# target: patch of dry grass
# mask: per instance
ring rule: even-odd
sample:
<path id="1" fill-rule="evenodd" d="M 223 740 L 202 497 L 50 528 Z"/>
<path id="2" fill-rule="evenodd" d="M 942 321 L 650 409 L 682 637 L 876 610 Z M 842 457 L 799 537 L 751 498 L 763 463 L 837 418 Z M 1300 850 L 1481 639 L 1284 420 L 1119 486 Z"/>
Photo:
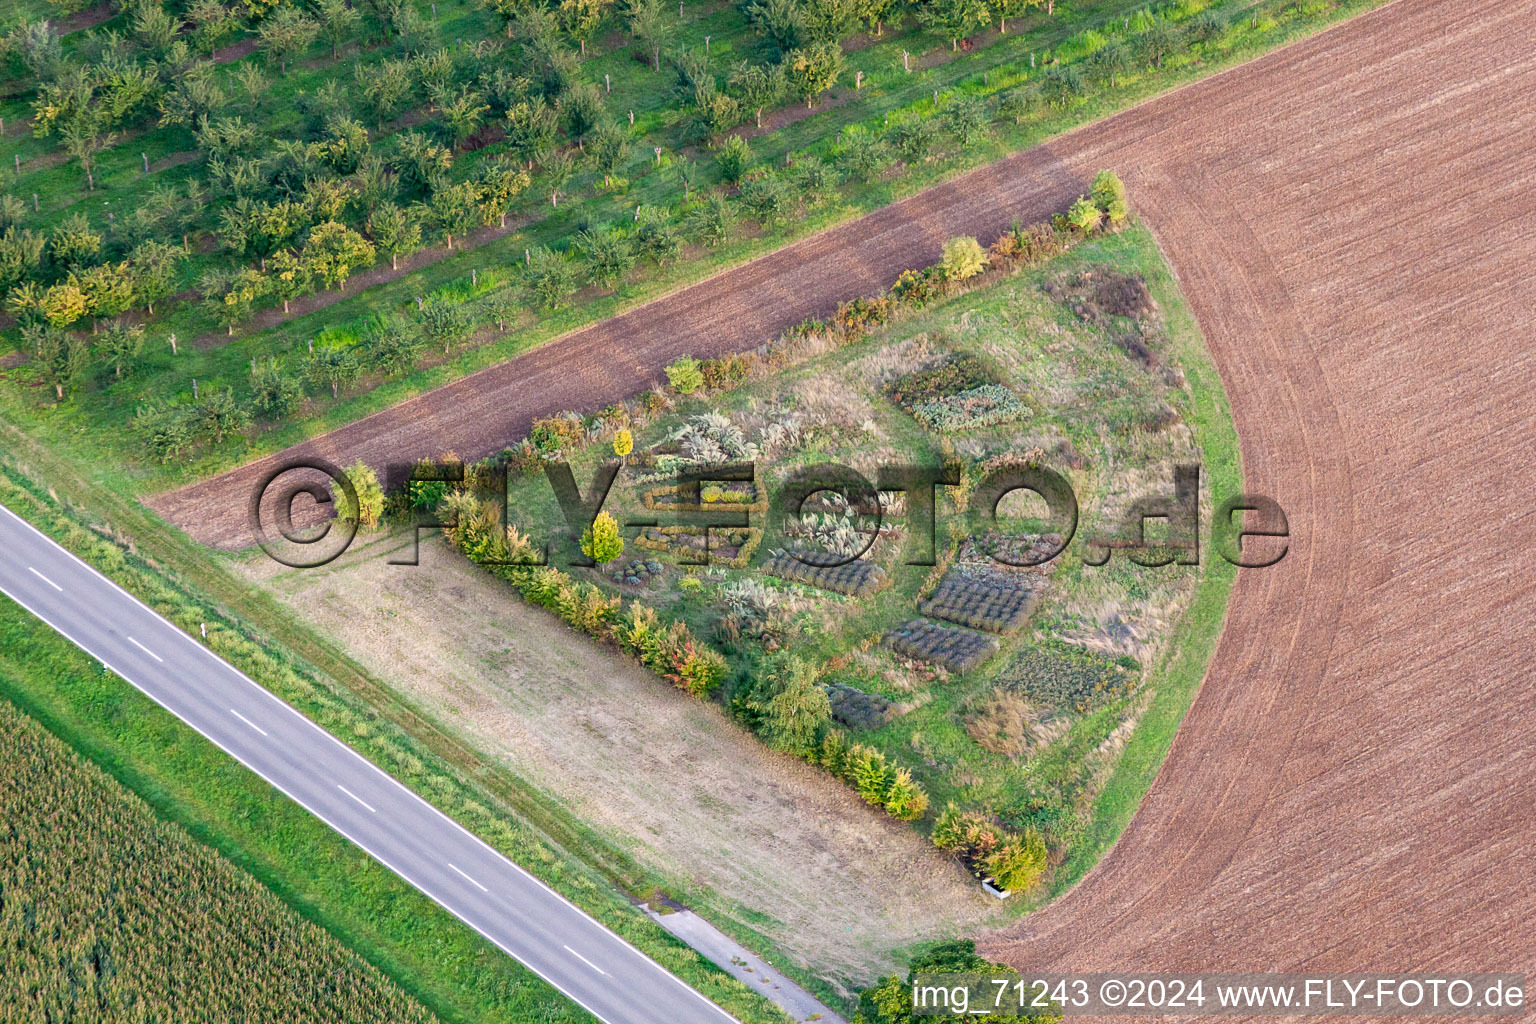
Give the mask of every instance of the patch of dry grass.
<path id="1" fill-rule="evenodd" d="M 812 767 L 772 751 L 728 720 L 718 707 L 692 699 L 615 653 L 575 636 L 561 622 L 512 598 L 499 583 L 435 541 L 424 541 L 419 568 L 386 565 L 393 543 L 380 539 L 356 544 L 343 559 L 321 570 L 286 571 L 267 561 L 249 564 L 247 573 L 340 643 L 380 679 L 655 872 L 662 884 L 714 894 L 704 912 L 729 928 L 721 913 L 763 934 L 801 965 L 843 988 L 868 982 L 890 967 L 894 952 L 917 941 L 967 930 L 996 911 L 960 868 L 911 829 L 878 813 Z"/>

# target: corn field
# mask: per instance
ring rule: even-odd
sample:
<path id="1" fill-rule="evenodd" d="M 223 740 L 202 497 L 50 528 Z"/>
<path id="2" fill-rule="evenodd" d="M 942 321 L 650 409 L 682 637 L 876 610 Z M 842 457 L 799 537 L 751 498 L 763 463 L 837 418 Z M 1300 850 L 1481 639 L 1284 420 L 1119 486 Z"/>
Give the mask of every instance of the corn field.
<path id="1" fill-rule="evenodd" d="M 157 815 L 149 806 L 6 702 L 0 699 L 0 927 L 0 1022 L 67 1024 L 235 1022 L 286 1024 L 433 1021 L 432 1015 L 327 932 L 305 920 L 252 878 Z"/>

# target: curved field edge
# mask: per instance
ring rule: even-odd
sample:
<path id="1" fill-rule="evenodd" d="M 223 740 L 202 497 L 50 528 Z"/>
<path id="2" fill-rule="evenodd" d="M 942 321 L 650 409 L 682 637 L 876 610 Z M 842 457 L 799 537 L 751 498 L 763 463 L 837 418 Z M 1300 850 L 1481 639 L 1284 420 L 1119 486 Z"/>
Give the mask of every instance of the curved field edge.
<path id="1" fill-rule="evenodd" d="M 1218 555 L 1207 541 L 1211 524 L 1201 522 L 1201 554 L 1205 566 L 1193 601 L 1176 625 L 1171 640 L 1152 673 L 1154 694 L 1095 803 L 1090 828 L 1056 868 L 1050 898 L 1060 895 L 1085 877 L 1122 835 L 1164 763 L 1175 736 L 1195 698 L 1213 658 L 1225 621 L 1228 600 L 1238 570 Z M 1201 470 L 1210 476 L 1214 505 L 1243 491 L 1240 442 L 1221 377 L 1180 286 L 1159 246 L 1156 259 L 1141 259 L 1137 265 L 1164 310 L 1177 357 L 1189 380 L 1195 417 L 1192 427 L 1204 456 Z M 1136 230 L 1152 231 L 1143 224 Z"/>
<path id="2" fill-rule="evenodd" d="M 452 1022 L 492 1022 L 535 1014 L 555 1022 L 591 1019 L 548 985 L 221 751 L 6 598 L 0 605 L 0 694 L 186 830 L 255 877 L 304 916 L 338 937 L 439 1017 Z M 480 782 L 479 771 L 445 763 L 405 728 L 259 637 L 245 622 L 187 591 L 132 546 L 121 546 L 112 527 L 83 525 L 11 466 L 0 462 L 0 501 L 185 630 L 207 621 L 211 648 L 529 870 L 747 1024 L 783 1021 L 779 1009 L 699 956 L 636 911 L 592 868 L 558 845 Z"/>
<path id="3" fill-rule="evenodd" d="M 1130 83 L 1095 93 L 1080 104 L 1021 127 L 1000 123 L 992 139 L 963 157 L 918 169 L 842 206 L 796 221 L 783 233 L 742 241 L 707 259 L 680 265 L 622 296 L 611 295 L 575 305 L 452 358 L 336 402 L 309 419 L 268 429 L 237 450 L 212 451 L 183 466 L 161 466 L 140 458 L 136 447 L 127 461 L 112 460 L 91 470 L 125 493 L 146 495 L 199 481 L 341 427 L 523 354 L 546 346 L 603 320 L 639 309 L 895 203 L 957 179 L 1000 158 L 1037 146 L 1166 94 L 1240 66 L 1393 0 L 1331 0 L 1325 8 L 1274 25 L 1262 41 L 1247 40 L 1218 60 L 1145 74 Z M 6 414 L 80 461 L 99 461 L 101 427 L 18 398 L 13 388 L 0 390 Z M 238 342 L 304 330 L 312 334 L 334 321 L 351 319 L 380 307 L 379 300 L 404 302 L 423 289 L 416 273 Z M 437 269 L 455 268 L 464 275 L 499 244 L 494 242 L 480 249 L 460 251 L 430 266 Z M 821 296 L 806 316 L 824 314 L 849 295 Z M 251 352 L 241 348 L 234 362 L 243 366 Z M 433 274 L 435 284 L 448 276 Z"/>
<path id="4" fill-rule="evenodd" d="M 354 1021 L 431 1021 L 432 1015 L 373 965 L 260 885 L 252 876 L 156 813 L 153 807 L 15 705 L 0 698 L 0 744 L 7 775 L 0 779 L 0 806 L 10 831 L 0 836 L 0 872 L 6 897 L 0 915 L 0 992 L 17 1013 L 27 1008 L 45 1018 L 84 1012 L 105 1024 L 138 1017 L 137 1009 L 189 1018 L 241 1011 L 313 1024 L 344 1016 Z M 17 675 L 38 672 L 38 658 L 22 666 L 0 655 L 0 684 L 15 689 Z M 64 659 L 50 647 L 42 661 L 65 677 Z M 15 610 L 0 613 L 0 629 L 13 630 Z M 268 975 L 283 976 L 283 985 L 266 985 Z M 60 971 L 60 963 L 73 960 L 74 971 Z"/>

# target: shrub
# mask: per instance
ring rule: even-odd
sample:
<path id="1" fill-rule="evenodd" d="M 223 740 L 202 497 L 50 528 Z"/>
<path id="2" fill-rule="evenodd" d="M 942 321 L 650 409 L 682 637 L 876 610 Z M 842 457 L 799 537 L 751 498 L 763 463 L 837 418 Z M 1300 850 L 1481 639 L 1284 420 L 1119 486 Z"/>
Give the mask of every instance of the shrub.
<path id="1" fill-rule="evenodd" d="M 716 160 L 724 181 L 732 185 L 740 183 L 752 166 L 753 160 L 750 146 L 746 140 L 738 135 L 729 135 L 722 144 L 716 156 Z"/>
<path id="2" fill-rule="evenodd" d="M 432 342 L 442 345 L 445 355 L 449 352 L 452 346 L 461 343 L 471 335 L 475 325 L 470 311 L 464 306 L 452 301 L 433 298 L 423 303 L 418 313 L 422 331 Z"/>
<path id="3" fill-rule="evenodd" d="M 1067 214 L 1067 220 L 1074 229 L 1086 235 L 1097 229 L 1101 224 L 1105 213 L 1091 200 L 1085 196 L 1080 196 L 1072 205 Z"/>
<path id="4" fill-rule="evenodd" d="M 987 267 L 987 254 L 975 238 L 967 235 L 951 239 L 945 244 L 940 265 L 944 278 L 949 281 L 964 281 L 982 272 Z"/>
<path id="5" fill-rule="evenodd" d="M 700 363 L 703 387 L 713 390 L 721 390 L 733 387 L 745 380 L 751 372 L 754 359 L 748 354 L 734 354 L 719 358 L 705 360 Z"/>
<path id="6" fill-rule="evenodd" d="M 704 377 L 699 362 L 694 357 L 689 356 L 678 359 L 664 369 L 671 387 L 680 394 L 685 395 L 691 394 L 704 385 Z"/>
<path id="7" fill-rule="evenodd" d="M 547 456 L 555 456 L 578 447 L 585 438 L 585 432 L 579 420 L 571 415 L 559 415 L 535 420 L 529 435 L 529 441 L 537 451 Z"/>
<path id="8" fill-rule="evenodd" d="M 252 404 L 258 415 L 269 421 L 280 420 L 297 408 L 302 398 L 302 388 L 298 380 L 284 369 L 274 358 L 258 365 L 252 376 Z"/>
<path id="9" fill-rule="evenodd" d="M 928 807 L 929 801 L 927 795 L 913 779 L 906 768 L 898 767 L 891 776 L 884 800 L 884 807 L 891 816 L 900 820 L 910 821 L 921 817 Z"/>
<path id="10" fill-rule="evenodd" d="M 581 582 L 572 582 L 561 590 L 558 601 L 557 611 L 570 625 L 594 638 L 604 639 L 608 637 L 610 628 L 617 618 L 621 600 L 617 597 L 608 598 L 600 588 L 592 584 Z"/>
<path id="11" fill-rule="evenodd" d="M 580 540 L 580 547 L 582 552 L 599 564 L 608 563 L 621 556 L 624 550 L 624 542 L 619 525 L 612 515 L 604 511 L 598 513 L 591 524 L 585 529 Z"/>
<path id="12" fill-rule="evenodd" d="M 1015 892 L 1025 891 L 1035 886 L 1045 871 L 1047 863 L 1047 853 L 1044 840 L 1038 831 L 1030 827 L 1024 833 L 1007 836 L 995 850 L 981 860 L 979 866 L 988 873 L 1001 888 Z"/>
<path id="13" fill-rule="evenodd" d="M 1051 66 L 1045 70 L 1040 83 L 1040 94 L 1045 101 L 1057 107 L 1067 107 L 1075 100 L 1083 95 L 1086 90 L 1082 75 L 1075 65 L 1068 64 Z"/>
<path id="14" fill-rule="evenodd" d="M 1226 30 L 1226 24 L 1221 14 L 1213 10 L 1206 9 L 1193 17 L 1188 24 L 1188 33 L 1191 40 L 1197 43 L 1208 43 L 1217 38 Z"/>
<path id="15" fill-rule="evenodd" d="M 934 280 L 935 275 L 926 270 L 909 270 L 901 272 L 890 292 L 900 300 L 915 308 L 921 308 L 938 295 Z"/>
<path id="16" fill-rule="evenodd" d="M 684 622 L 674 622 L 665 635 L 662 651 L 665 661 L 661 668 L 661 674 L 679 688 L 694 696 L 704 696 L 723 680 L 727 665 L 722 655 L 697 643 Z"/>
<path id="17" fill-rule="evenodd" d="M 845 766 L 845 776 L 866 803 L 875 806 L 882 806 L 892 777 L 891 769 L 884 754 L 863 744 L 857 744 L 849 750 Z"/>
<path id="18" fill-rule="evenodd" d="M 382 487 L 374 470 L 359 460 L 344 471 L 356 492 L 357 503 L 355 508 L 344 492 L 337 485 L 332 484 L 332 495 L 338 518 L 345 522 L 357 522 L 362 528 L 371 529 L 377 526 L 382 516 L 385 499 Z"/>
<path id="19" fill-rule="evenodd" d="M 820 745 L 814 753 L 813 762 L 823 769 L 838 778 L 844 778 L 848 748 L 847 735 L 837 730 L 830 730 L 823 735 Z"/>
<path id="20" fill-rule="evenodd" d="M 615 456 L 622 459 L 630 454 L 633 449 L 633 435 L 629 429 L 620 429 L 614 436 L 612 442 L 612 450 Z"/>
<path id="21" fill-rule="evenodd" d="M 1122 181 L 1114 171 L 1106 169 L 1097 173 L 1090 190 L 1090 197 L 1099 208 L 1107 213 L 1112 203 L 1118 201 L 1123 204 L 1127 198 L 1126 190 Z"/>
<path id="22" fill-rule="evenodd" d="M 727 666 L 723 656 L 699 643 L 692 635 L 686 624 L 679 621 L 664 629 L 655 610 L 638 602 L 630 604 L 628 620 L 618 620 L 611 628 L 612 638 L 650 669 L 692 695 L 703 696 L 723 681 Z"/>
<path id="23" fill-rule="evenodd" d="M 759 717 L 758 729 L 766 742 L 776 750 L 807 757 L 815 750 L 819 736 L 832 714 L 826 692 L 817 683 L 814 667 L 796 657 L 775 658 L 765 665 L 745 702 L 746 706 Z"/>
<path id="24" fill-rule="evenodd" d="M 938 848 L 955 854 L 968 863 L 977 865 L 1003 845 L 1005 834 L 1001 828 L 976 811 L 962 811 L 951 803 L 936 821 L 931 837 L 933 842 Z"/>
<path id="25" fill-rule="evenodd" d="M 840 305 L 834 317 L 834 321 L 839 331 L 851 340 L 861 337 L 869 328 L 878 326 L 888 321 L 893 310 L 893 302 L 888 296 L 879 296 L 858 298 Z"/>

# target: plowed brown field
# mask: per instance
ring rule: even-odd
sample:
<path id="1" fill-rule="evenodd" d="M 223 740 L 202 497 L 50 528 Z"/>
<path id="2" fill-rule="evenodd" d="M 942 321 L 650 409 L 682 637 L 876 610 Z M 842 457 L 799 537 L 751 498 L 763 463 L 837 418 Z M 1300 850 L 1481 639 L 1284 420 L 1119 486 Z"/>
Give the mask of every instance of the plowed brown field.
<path id="1" fill-rule="evenodd" d="M 1160 776 L 1119 844 L 1075 891 L 984 946 L 1025 968 L 1536 970 L 1536 639 L 1536 523 L 1527 496 L 1536 492 L 1536 260 L 1536 11 L 1497 0 L 1401 0 L 1336 29 L 1003 162 L 304 445 L 336 461 L 397 459 L 452 449 L 471 457 L 498 448 L 546 411 L 600 405 L 652 381 L 673 355 L 738 350 L 935 257 L 943 238 L 967 232 L 990 238 L 1016 216 L 1039 217 L 1077 194 L 1098 166 L 1118 167 L 1182 279 L 1228 387 L 1251 488 L 1277 496 L 1292 518 L 1292 553 L 1275 569 L 1240 574 L 1216 659 Z M 151 502 L 202 541 L 238 547 L 256 464 Z"/>

